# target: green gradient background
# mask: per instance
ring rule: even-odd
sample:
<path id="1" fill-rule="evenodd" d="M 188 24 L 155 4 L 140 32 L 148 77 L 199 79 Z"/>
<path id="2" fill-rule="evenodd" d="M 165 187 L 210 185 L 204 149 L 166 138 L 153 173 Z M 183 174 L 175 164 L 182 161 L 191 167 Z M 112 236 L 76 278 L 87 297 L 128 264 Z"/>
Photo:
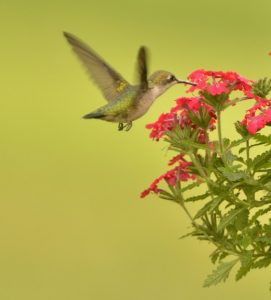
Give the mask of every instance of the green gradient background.
<path id="1" fill-rule="evenodd" d="M 139 45 L 147 45 L 152 51 L 151 69 L 167 69 L 183 77 L 196 68 L 234 70 L 250 78 L 271 75 L 271 59 L 266 55 L 271 49 L 270 0 L 248 1 L 132 1 L 74 1 L 74 5 L 66 1 L 0 1 L 0 83 L 1 114 L 0 123 L 1 137 L 0 160 L 1 197 L 0 212 L 0 300 L 64 300 L 76 299 L 149 300 L 184 299 L 189 300 L 240 299 L 271 299 L 268 290 L 271 270 L 255 271 L 236 284 L 231 278 L 226 284 L 207 289 L 201 287 L 205 276 L 214 268 L 207 258 L 213 247 L 192 239 L 178 240 L 179 236 L 187 232 L 189 223 L 185 215 L 176 205 L 160 200 L 153 196 L 143 201 L 137 196 L 154 178 L 166 169 L 166 161 L 171 156 L 163 151 L 164 145 L 150 141 L 144 125 L 172 106 L 174 98 L 184 94 L 184 87 L 174 87 L 159 99 L 148 114 L 134 124 L 130 132 L 117 133 L 116 125 L 104 122 L 82 120 L 80 116 L 105 103 L 99 91 L 89 80 L 62 36 L 62 30 L 70 31 L 84 39 L 129 80 L 133 79 L 136 53 Z M 231 131 L 231 122 L 243 115 L 240 106 L 224 116 L 228 123 L 227 134 Z"/>

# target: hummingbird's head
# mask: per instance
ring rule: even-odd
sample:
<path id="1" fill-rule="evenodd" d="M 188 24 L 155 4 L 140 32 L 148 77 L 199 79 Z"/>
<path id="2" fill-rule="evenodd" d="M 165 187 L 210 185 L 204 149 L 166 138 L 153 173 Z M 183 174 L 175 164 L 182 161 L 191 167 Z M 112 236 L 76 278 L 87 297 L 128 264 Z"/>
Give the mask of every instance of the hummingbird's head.
<path id="1" fill-rule="evenodd" d="M 161 94 L 165 91 L 170 87 L 178 83 L 182 83 L 186 84 L 195 85 L 194 83 L 188 81 L 182 80 L 177 79 L 171 72 L 160 70 L 161 71 L 157 71 L 150 76 L 148 80 L 149 84 L 149 88 L 153 89 L 157 89 L 160 93 Z"/>
<path id="2" fill-rule="evenodd" d="M 177 78 L 171 73 L 170 72 L 159 70 L 161 71 L 157 71 L 150 76 L 149 80 L 149 84 L 150 88 L 158 87 L 163 88 L 168 88 L 178 82 Z"/>

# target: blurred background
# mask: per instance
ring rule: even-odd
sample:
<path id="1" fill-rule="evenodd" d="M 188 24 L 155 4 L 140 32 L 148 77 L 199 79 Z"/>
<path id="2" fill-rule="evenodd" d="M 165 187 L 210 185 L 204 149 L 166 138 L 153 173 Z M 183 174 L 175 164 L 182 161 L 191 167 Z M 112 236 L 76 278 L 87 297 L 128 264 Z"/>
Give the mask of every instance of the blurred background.
<path id="1" fill-rule="evenodd" d="M 211 245 L 191 239 L 179 240 L 180 236 L 189 231 L 189 220 L 178 206 L 152 196 L 143 200 L 138 195 L 155 178 L 167 169 L 166 162 L 172 155 L 165 152 L 165 144 L 151 141 L 145 126 L 171 107 L 177 97 L 185 95 L 185 88 L 177 85 L 159 98 L 146 116 L 136 122 L 130 132 L 117 132 L 117 125 L 95 120 L 82 120 L 81 116 L 105 103 L 99 91 L 88 79 L 84 70 L 63 37 L 62 30 L 73 33 L 85 41 L 131 82 L 134 78 L 136 53 L 140 45 L 147 45 L 151 52 L 151 70 L 166 69 L 183 78 L 196 69 L 232 70 L 252 79 L 271 75 L 271 59 L 267 54 L 271 50 L 270 19 L 271 2 L 267 0 L 249 1 L 215 1 L 146 0 L 128 1 L 121 0 L 111 1 L 38 1 L 0 0 L 0 83 L 1 114 L 0 123 L 1 137 L 0 160 L 0 298 L 12 300 L 53 300 L 88 299 L 133 300 L 222 299 L 270 299 L 269 284 L 271 273 L 267 270 L 254 271 L 238 283 L 231 278 L 227 283 L 211 288 L 202 288 L 203 280 L 214 268 L 207 257 L 213 249 Z M 245 105 L 233 108 L 223 116 L 225 135 L 232 135 L 233 122 L 243 117 Z"/>

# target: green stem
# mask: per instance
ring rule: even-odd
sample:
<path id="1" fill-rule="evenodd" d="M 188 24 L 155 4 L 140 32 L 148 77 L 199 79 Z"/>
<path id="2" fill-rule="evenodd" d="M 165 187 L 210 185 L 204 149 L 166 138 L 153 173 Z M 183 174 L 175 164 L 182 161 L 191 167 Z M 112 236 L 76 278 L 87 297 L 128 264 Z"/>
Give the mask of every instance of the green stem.
<path id="1" fill-rule="evenodd" d="M 247 165 L 247 171 L 250 175 L 250 161 L 249 163 L 250 157 L 250 149 L 249 140 L 247 140 L 246 143 L 246 151 Z"/>
<path id="2" fill-rule="evenodd" d="M 249 146 L 249 140 L 247 140 L 246 143 L 246 150 L 247 162 L 249 160 L 250 156 L 249 149 L 250 151 Z"/>
<path id="3" fill-rule="evenodd" d="M 179 201 L 178 201 L 181 207 L 182 207 L 186 214 L 189 218 L 192 224 L 197 228 L 198 226 L 194 220 L 192 216 L 188 210 L 185 205 L 185 201 L 183 195 L 181 191 L 181 186 L 180 184 L 178 191 L 178 195 Z"/>
<path id="4" fill-rule="evenodd" d="M 181 205 L 187 215 L 192 223 L 193 224 L 195 224 L 195 221 L 194 221 L 192 216 L 186 207 L 184 203 L 184 201 Z"/>
<path id="5" fill-rule="evenodd" d="M 201 230 L 201 226 L 196 222 L 195 221 L 190 213 L 187 208 L 186 209 L 185 202 L 183 196 L 181 192 L 179 192 L 180 201 L 179 202 L 181 207 L 182 207 L 186 214 L 189 218 L 193 226 L 198 230 L 205 236 L 207 240 L 213 244 L 219 249 L 221 249 L 221 245 L 217 242 L 212 239 L 202 228 Z M 223 251 L 227 253 L 235 256 L 239 256 L 238 252 L 235 252 L 231 250 L 224 248 Z"/>
<path id="6" fill-rule="evenodd" d="M 205 180 L 207 185 L 210 191 L 210 187 L 212 184 L 212 182 L 209 177 L 209 174 L 206 174 L 206 173 L 197 158 L 196 155 L 191 153 L 192 154 L 189 154 L 191 160 L 194 166 L 195 166 L 199 173 L 201 177 Z"/>
<path id="7" fill-rule="evenodd" d="M 203 169 L 201 165 L 198 161 L 198 160 L 195 155 L 191 153 L 190 155 L 189 155 L 192 162 L 197 169 L 200 175 L 207 180 L 209 178 L 205 176 L 207 175 L 206 174 Z"/>
<path id="8" fill-rule="evenodd" d="M 219 109 L 217 112 L 217 120 L 218 134 L 219 144 L 221 155 L 221 157 L 225 165 L 226 165 L 226 162 L 224 150 L 222 134 L 221 125 L 221 112 Z"/>
<path id="9" fill-rule="evenodd" d="M 211 152 L 209 147 L 208 147 L 207 147 L 206 151 L 207 161 L 207 165 L 210 166 L 211 158 Z M 210 146 L 209 145 L 209 134 L 207 133 L 207 129 L 206 131 L 206 142 L 207 146 Z M 210 176 L 210 171 L 209 174 Z"/>

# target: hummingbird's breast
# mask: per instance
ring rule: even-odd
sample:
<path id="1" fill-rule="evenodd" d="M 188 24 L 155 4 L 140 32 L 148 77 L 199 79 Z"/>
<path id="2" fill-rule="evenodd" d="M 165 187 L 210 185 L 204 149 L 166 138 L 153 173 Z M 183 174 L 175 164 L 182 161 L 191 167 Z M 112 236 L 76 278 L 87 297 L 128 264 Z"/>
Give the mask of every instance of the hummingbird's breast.
<path id="1" fill-rule="evenodd" d="M 136 99 L 135 104 L 130 111 L 129 116 L 128 122 L 134 121 L 142 116 L 148 111 L 150 107 L 159 95 L 160 95 L 164 92 L 158 87 L 155 87 L 155 88 L 147 90 L 146 92 L 141 95 L 140 95 L 138 99 Z"/>

